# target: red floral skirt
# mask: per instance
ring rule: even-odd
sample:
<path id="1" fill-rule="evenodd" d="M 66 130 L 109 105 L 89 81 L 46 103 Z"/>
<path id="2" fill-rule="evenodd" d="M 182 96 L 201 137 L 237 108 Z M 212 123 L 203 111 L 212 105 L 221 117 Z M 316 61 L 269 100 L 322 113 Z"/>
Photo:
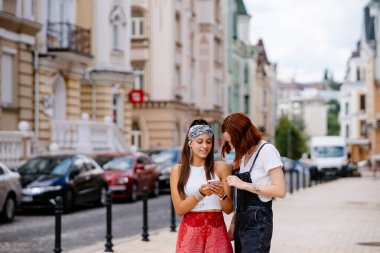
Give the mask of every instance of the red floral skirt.
<path id="1" fill-rule="evenodd" d="M 223 216 L 221 212 L 191 212 L 186 214 L 183 219 L 179 229 L 176 249 L 176 253 L 231 253 L 233 252 L 231 243 L 228 237 Z"/>

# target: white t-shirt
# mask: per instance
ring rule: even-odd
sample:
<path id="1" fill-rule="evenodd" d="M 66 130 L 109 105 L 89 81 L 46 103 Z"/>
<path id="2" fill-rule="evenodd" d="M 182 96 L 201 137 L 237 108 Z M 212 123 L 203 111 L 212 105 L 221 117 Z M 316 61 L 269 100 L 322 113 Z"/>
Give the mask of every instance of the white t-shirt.
<path id="1" fill-rule="evenodd" d="M 252 183 L 259 185 L 269 185 L 272 183 L 268 173 L 272 169 L 283 166 L 280 155 L 277 149 L 273 145 L 268 143 L 262 148 L 258 156 L 253 168 L 251 172 L 251 177 Z M 266 141 L 261 141 L 258 149 L 253 153 L 245 167 L 244 162 L 245 156 L 243 156 L 240 162 L 240 173 L 249 171 L 256 156 L 259 149 Z M 264 202 L 269 202 L 272 198 L 260 195 L 259 196 L 260 200 Z"/>

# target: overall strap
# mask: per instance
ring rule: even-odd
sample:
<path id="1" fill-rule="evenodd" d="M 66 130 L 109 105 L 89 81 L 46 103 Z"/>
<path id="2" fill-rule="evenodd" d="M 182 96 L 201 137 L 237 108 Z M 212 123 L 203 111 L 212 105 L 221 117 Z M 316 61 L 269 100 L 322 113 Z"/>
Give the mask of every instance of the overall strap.
<path id="1" fill-rule="evenodd" d="M 266 144 L 268 144 L 266 141 L 265 143 L 261 145 L 257 153 L 253 162 L 249 171 L 250 174 L 252 170 L 256 161 L 261 150 Z"/>

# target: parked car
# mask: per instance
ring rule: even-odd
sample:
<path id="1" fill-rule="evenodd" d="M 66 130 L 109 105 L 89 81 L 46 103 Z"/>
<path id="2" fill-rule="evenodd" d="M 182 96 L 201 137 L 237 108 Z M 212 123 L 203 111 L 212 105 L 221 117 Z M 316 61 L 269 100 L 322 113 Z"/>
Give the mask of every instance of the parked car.
<path id="1" fill-rule="evenodd" d="M 20 175 L 17 173 L 12 171 L 2 163 L 0 163 L 0 220 L 5 222 L 9 222 L 13 221 L 15 215 L 16 209 L 20 202 L 21 198 L 21 193 L 22 189 L 20 179 Z"/>
<path id="2" fill-rule="evenodd" d="M 170 173 L 173 166 L 178 163 L 180 158 L 181 148 L 179 147 L 176 147 L 172 148 L 162 148 L 152 149 L 145 152 L 157 163 L 159 174 L 159 180 L 160 188 L 163 189 L 169 189 L 170 185 Z"/>
<path id="3" fill-rule="evenodd" d="M 233 164 L 235 157 L 236 153 L 235 155 L 235 151 L 234 149 L 229 152 L 231 153 L 225 154 L 225 155 L 223 159 L 230 167 L 231 169 L 235 169 L 233 168 Z"/>
<path id="4" fill-rule="evenodd" d="M 63 197 L 63 208 L 66 213 L 72 211 L 75 205 L 91 202 L 95 202 L 100 206 L 104 205 L 106 200 L 107 184 L 103 169 L 90 157 L 83 155 L 64 155 L 60 156 L 41 156 L 30 159 L 22 166 L 18 170 L 21 176 L 22 187 L 23 185 L 21 204 L 21 208 L 52 208 L 54 203 L 52 200 L 59 196 Z"/>
<path id="5" fill-rule="evenodd" d="M 283 169 L 286 171 L 290 171 L 294 169 L 295 168 L 294 163 L 295 163 L 294 160 L 291 159 L 286 157 L 281 157 L 281 160 L 283 164 Z"/>
<path id="6" fill-rule="evenodd" d="M 116 199 L 128 199 L 133 202 L 140 196 L 142 195 L 144 187 L 147 187 L 148 192 L 153 196 L 159 196 L 159 187 L 157 166 L 151 158 L 147 154 L 140 152 L 130 152 L 132 153 L 106 154 L 98 155 L 95 159 L 104 169 L 107 182 L 112 193 L 112 197 Z"/>

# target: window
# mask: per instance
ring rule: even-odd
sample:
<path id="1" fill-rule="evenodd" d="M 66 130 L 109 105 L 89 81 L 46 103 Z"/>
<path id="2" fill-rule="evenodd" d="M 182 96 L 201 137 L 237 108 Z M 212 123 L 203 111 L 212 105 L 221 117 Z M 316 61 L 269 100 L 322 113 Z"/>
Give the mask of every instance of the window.
<path id="1" fill-rule="evenodd" d="M 221 11 L 220 0 L 216 0 L 215 3 L 215 20 L 216 22 L 220 22 L 221 20 L 220 16 L 222 15 L 220 15 Z"/>
<path id="2" fill-rule="evenodd" d="M 119 25 L 115 24 L 113 26 L 113 48 L 115 49 L 119 49 L 120 47 L 120 40 L 119 29 Z"/>
<path id="3" fill-rule="evenodd" d="M 132 135 L 131 142 L 132 146 L 136 147 L 137 149 L 141 149 L 141 132 L 140 127 L 138 123 L 139 122 L 134 121 L 132 125 L 132 129 L 131 134 Z"/>
<path id="4" fill-rule="evenodd" d="M 250 96 L 246 95 L 244 97 L 244 110 L 245 114 L 249 114 L 249 97 Z"/>
<path id="5" fill-rule="evenodd" d="M 144 63 L 132 63 L 132 65 L 135 77 L 134 89 L 144 89 L 145 74 L 144 69 Z"/>
<path id="6" fill-rule="evenodd" d="M 3 51 L 3 53 L 1 57 L 1 81 L 0 79 L 1 88 L 0 93 L 1 91 L 1 103 L 4 105 L 11 105 L 14 101 L 13 96 L 14 96 L 13 92 L 14 80 L 14 55 L 12 54 L 7 53 Z"/>
<path id="7" fill-rule="evenodd" d="M 361 112 L 365 112 L 366 108 L 366 103 L 365 94 L 361 94 L 360 97 L 360 108 L 359 108 Z"/>
<path id="8" fill-rule="evenodd" d="M 181 18 L 179 13 L 176 13 L 175 18 L 175 39 L 177 43 L 181 43 Z"/>
<path id="9" fill-rule="evenodd" d="M 221 41 L 219 39 L 215 39 L 215 60 L 219 63 L 223 62 L 222 61 L 222 52 Z"/>
<path id="10" fill-rule="evenodd" d="M 244 70 L 244 83 L 247 84 L 249 83 L 249 69 L 247 64 L 246 63 Z"/>
<path id="11" fill-rule="evenodd" d="M 34 20 L 34 12 L 35 4 L 35 0 L 28 0 L 23 2 L 24 3 L 23 10 L 23 17 L 32 20 Z"/>
<path id="12" fill-rule="evenodd" d="M 215 79 L 215 89 L 213 93 L 214 93 L 214 105 L 221 106 L 221 100 L 222 102 L 221 93 L 221 81 L 219 79 Z"/>
<path id="13" fill-rule="evenodd" d="M 122 46 L 123 42 L 122 39 L 123 37 L 121 33 L 123 31 L 125 31 L 125 26 L 123 30 L 123 28 L 126 24 L 126 17 L 121 7 L 119 6 L 115 6 L 111 12 L 110 17 L 110 22 L 112 26 L 113 48 L 115 50 L 122 50 L 121 46 Z"/>
<path id="14" fill-rule="evenodd" d="M 350 137 L 350 129 L 349 125 L 346 125 L 346 130 L 345 137 L 348 138 Z"/>
<path id="15" fill-rule="evenodd" d="M 138 10 L 133 10 L 132 13 L 132 28 L 132 37 L 135 38 L 144 36 L 144 24 L 145 24 L 143 12 Z"/>
<path id="16" fill-rule="evenodd" d="M 345 104 L 345 115 L 348 115 L 349 113 L 349 104 L 347 101 Z"/>
<path id="17" fill-rule="evenodd" d="M 263 93 L 263 106 L 266 107 L 268 105 L 267 100 L 267 90 L 264 90 Z"/>
<path id="18" fill-rule="evenodd" d="M 181 77 L 180 66 L 177 65 L 175 68 L 175 86 L 181 86 Z"/>
<path id="19" fill-rule="evenodd" d="M 356 80 L 359 81 L 361 80 L 360 73 L 360 68 L 357 68 L 356 71 Z"/>
<path id="20" fill-rule="evenodd" d="M 360 135 L 362 138 L 366 138 L 367 134 L 367 125 L 365 120 L 361 120 L 363 121 L 360 121 Z"/>

